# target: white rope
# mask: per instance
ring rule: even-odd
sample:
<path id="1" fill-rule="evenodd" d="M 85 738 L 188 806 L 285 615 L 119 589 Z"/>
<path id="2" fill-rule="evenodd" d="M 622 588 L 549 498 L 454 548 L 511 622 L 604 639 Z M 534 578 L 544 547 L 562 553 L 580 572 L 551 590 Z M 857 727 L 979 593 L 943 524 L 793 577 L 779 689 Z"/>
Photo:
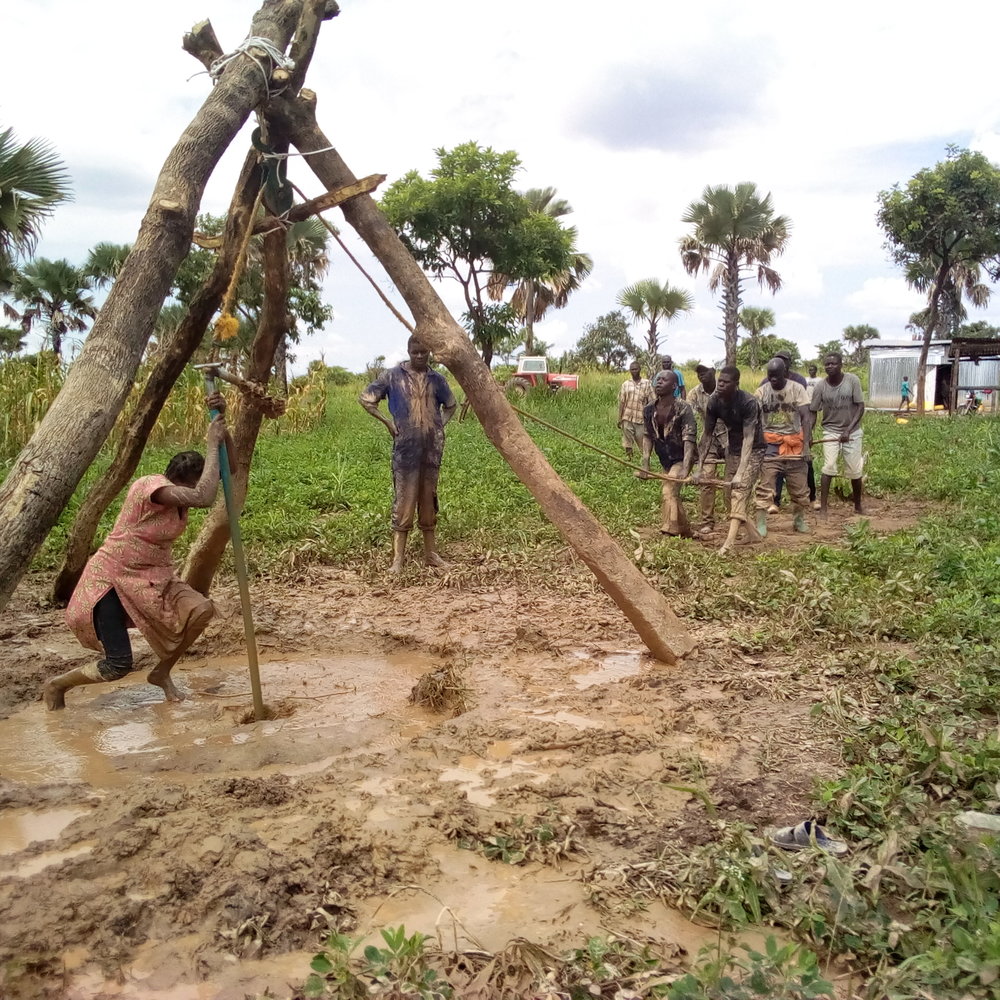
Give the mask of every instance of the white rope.
<path id="1" fill-rule="evenodd" d="M 258 36 L 247 36 L 233 52 L 222 56 L 213 61 L 208 71 L 213 81 L 217 82 L 228 64 L 240 55 L 245 55 L 253 61 L 261 71 L 264 79 L 265 87 L 269 87 L 271 66 L 265 66 L 260 56 L 249 51 L 251 48 L 262 50 L 274 67 L 290 70 L 294 68 L 294 61 L 284 55 L 269 39 Z"/>
<path id="2" fill-rule="evenodd" d="M 328 151 L 334 150 L 336 147 L 333 145 L 320 149 L 306 152 L 270 153 L 261 153 L 261 159 L 286 159 L 292 156 L 308 156 Z"/>

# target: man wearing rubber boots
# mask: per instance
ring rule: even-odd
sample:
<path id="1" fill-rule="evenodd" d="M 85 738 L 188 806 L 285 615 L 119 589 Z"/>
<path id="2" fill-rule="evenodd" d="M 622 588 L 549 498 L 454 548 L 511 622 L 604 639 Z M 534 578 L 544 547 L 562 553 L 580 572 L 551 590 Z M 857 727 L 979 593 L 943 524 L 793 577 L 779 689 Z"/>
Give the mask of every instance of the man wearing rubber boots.
<path id="1" fill-rule="evenodd" d="M 810 532 L 804 516 L 809 504 L 807 465 L 813 419 L 807 389 L 790 379 L 787 367 L 783 359 L 776 357 L 766 365 L 767 379 L 757 390 L 755 395 L 760 402 L 766 448 L 764 463 L 756 494 L 757 529 L 763 538 L 767 533 L 767 513 L 775 495 L 775 484 L 779 473 L 783 476 L 793 503 L 795 531 L 805 533 Z"/>
<path id="2" fill-rule="evenodd" d="M 429 367 L 430 353 L 415 334 L 407 343 L 409 360 L 387 371 L 361 394 L 358 402 L 372 415 L 385 424 L 393 439 L 392 465 L 394 500 L 392 512 L 393 558 L 389 572 L 395 575 L 402 569 L 408 535 L 416 513 L 423 536 L 424 560 L 427 566 L 442 568 L 448 566 L 437 552 L 435 537 L 438 504 L 437 486 L 444 445 L 444 427 L 455 413 L 456 401 L 446 380 Z M 378 407 L 382 399 L 388 399 L 389 417 L 385 417 Z"/>

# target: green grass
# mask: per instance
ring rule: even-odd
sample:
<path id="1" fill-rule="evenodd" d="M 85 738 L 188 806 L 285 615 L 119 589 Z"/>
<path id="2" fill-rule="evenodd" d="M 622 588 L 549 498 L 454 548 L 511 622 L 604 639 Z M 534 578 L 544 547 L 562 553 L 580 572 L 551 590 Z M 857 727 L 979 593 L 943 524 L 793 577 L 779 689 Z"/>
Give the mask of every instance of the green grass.
<path id="1" fill-rule="evenodd" d="M 844 773 L 816 790 L 816 809 L 857 847 L 845 862 L 811 855 L 782 863 L 795 870 L 791 892 L 758 885 L 765 919 L 785 927 L 824 954 L 839 955 L 867 976 L 869 997 L 991 997 L 1000 979 L 1000 847 L 966 840 L 956 833 L 953 817 L 961 808 L 995 812 L 1000 805 L 1000 503 L 1000 426 L 993 418 L 925 418 L 898 425 L 891 415 L 869 413 L 864 420 L 869 493 L 927 502 L 927 514 L 910 529 L 879 537 L 862 521 L 850 530 L 842 546 L 818 544 L 797 552 L 748 553 L 726 562 L 700 546 L 674 539 L 648 545 L 641 565 L 684 617 L 726 624 L 734 646 L 759 653 L 794 651 L 800 663 L 842 679 L 821 711 L 843 736 Z M 390 436 L 356 402 L 361 383 L 330 388 L 326 418 L 314 431 L 291 435 L 269 422 L 259 442 L 243 524 L 250 564 L 258 573 L 296 573 L 317 562 L 378 570 L 388 562 L 390 493 Z M 472 418 L 450 425 L 440 486 L 442 542 L 467 565 L 490 556 L 491 571 L 502 575 L 524 569 L 544 583 L 564 546 Z M 526 428 L 563 478 L 630 552 L 635 543 L 629 531 L 657 524 L 659 489 L 576 443 L 529 422 Z M 530 393 L 521 407 L 604 449 L 617 454 L 616 393 L 622 377 L 589 375 L 577 393 Z M 761 875 L 746 837 L 706 846 L 685 861 L 688 877 L 712 887 L 714 909 L 730 922 L 746 911 L 748 886 Z M 89 474 L 36 562 L 40 569 L 53 566 L 80 494 L 99 469 Z M 172 452 L 199 442 L 179 441 L 147 451 L 139 473 L 161 471 Z M 715 874 L 722 863 L 746 873 L 729 891 Z"/>

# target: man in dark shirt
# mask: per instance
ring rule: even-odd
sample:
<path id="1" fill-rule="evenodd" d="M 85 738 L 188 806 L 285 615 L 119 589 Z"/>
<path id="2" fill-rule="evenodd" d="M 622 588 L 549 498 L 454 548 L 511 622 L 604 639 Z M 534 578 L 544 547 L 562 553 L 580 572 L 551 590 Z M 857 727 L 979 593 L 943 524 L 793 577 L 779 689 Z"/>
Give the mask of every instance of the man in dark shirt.
<path id="1" fill-rule="evenodd" d="M 721 420 L 727 426 L 728 440 L 726 462 L 726 475 L 730 482 L 730 524 L 727 538 L 719 553 L 726 554 L 736 542 L 741 526 L 745 526 L 749 541 L 760 541 L 760 536 L 753 522 L 755 510 L 754 493 L 761 470 L 766 446 L 763 434 L 760 404 L 754 396 L 739 388 L 740 372 L 738 368 L 726 365 L 719 373 L 716 390 L 706 407 L 703 432 L 699 447 L 699 465 L 693 479 L 699 483 L 713 439 L 716 423 Z"/>
<path id="2" fill-rule="evenodd" d="M 662 481 L 661 533 L 669 535 L 691 537 L 692 533 L 680 496 L 681 482 L 689 477 L 695 455 L 696 427 L 695 415 L 689 403 L 673 395 L 677 386 L 675 374 L 671 369 L 658 372 L 653 381 L 655 400 L 644 408 L 645 431 L 640 479 L 648 476 L 651 452 L 655 450 L 663 471 L 670 479 Z"/>

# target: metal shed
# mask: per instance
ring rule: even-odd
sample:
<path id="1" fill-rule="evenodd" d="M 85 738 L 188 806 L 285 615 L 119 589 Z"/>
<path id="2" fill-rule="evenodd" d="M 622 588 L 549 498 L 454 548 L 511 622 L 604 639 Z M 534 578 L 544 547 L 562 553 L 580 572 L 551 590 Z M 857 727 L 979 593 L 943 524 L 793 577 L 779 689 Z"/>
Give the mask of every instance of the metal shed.
<path id="1" fill-rule="evenodd" d="M 992 411 L 1000 406 L 1000 341 L 968 338 L 959 338 L 952 340 L 933 340 L 929 349 L 924 389 L 925 405 L 929 408 L 936 406 L 955 411 L 971 390 L 975 392 L 985 401 L 985 408 Z M 879 340 L 866 343 L 869 350 L 869 374 L 868 405 L 875 408 L 895 409 L 899 405 L 902 376 L 907 376 L 913 386 L 912 399 L 916 400 L 916 380 L 921 343 L 907 340 Z"/>

